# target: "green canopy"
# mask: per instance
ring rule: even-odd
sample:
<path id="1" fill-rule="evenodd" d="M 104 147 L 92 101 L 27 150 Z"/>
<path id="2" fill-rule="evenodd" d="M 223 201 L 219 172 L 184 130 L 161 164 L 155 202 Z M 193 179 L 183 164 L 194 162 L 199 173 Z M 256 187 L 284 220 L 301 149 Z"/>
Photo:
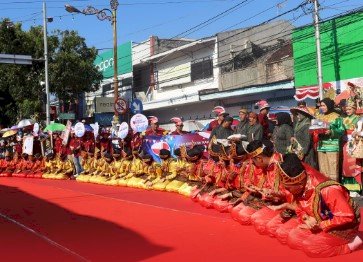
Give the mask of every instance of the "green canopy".
<path id="1" fill-rule="evenodd" d="M 62 124 L 58 123 L 51 123 L 53 124 L 49 124 L 44 130 L 44 132 L 50 131 L 53 132 L 58 132 L 56 131 L 60 132 L 65 130 L 66 128 L 66 126 Z"/>

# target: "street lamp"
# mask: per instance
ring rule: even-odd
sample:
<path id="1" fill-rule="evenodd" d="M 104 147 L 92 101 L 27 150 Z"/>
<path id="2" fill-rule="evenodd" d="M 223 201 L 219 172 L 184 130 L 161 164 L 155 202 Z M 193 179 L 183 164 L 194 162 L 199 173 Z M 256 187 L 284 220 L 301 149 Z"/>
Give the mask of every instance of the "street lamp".
<path id="1" fill-rule="evenodd" d="M 118 4 L 119 6 L 118 0 L 111 0 L 110 3 L 111 9 L 106 8 L 99 10 L 91 6 L 87 7 L 81 11 L 73 6 L 69 5 L 70 4 L 65 5 L 65 10 L 70 13 L 80 13 L 86 15 L 96 15 L 97 18 L 102 21 L 107 20 L 111 22 L 113 27 L 113 35 L 114 67 L 114 101 L 116 106 L 118 99 L 118 76 L 117 43 L 117 22 L 116 18 L 117 10 Z M 118 123 L 118 113 L 115 105 L 114 113 L 114 117 L 113 121 Z"/>

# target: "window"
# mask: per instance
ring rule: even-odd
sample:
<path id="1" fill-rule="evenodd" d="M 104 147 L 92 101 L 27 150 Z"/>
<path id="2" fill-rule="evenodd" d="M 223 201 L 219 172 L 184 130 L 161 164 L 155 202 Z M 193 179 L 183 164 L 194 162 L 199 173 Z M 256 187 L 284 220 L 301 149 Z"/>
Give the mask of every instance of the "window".
<path id="1" fill-rule="evenodd" d="M 205 58 L 202 60 L 197 60 L 192 62 L 191 67 L 191 80 L 193 81 L 203 79 L 205 79 L 213 76 L 213 63 L 212 59 L 208 57 L 209 58 Z"/>

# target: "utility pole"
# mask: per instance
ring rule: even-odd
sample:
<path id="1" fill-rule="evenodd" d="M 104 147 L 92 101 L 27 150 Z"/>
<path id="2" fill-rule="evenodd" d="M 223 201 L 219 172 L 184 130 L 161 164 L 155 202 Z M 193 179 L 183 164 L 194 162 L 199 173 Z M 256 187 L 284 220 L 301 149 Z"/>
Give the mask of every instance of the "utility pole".
<path id="1" fill-rule="evenodd" d="M 316 44 L 317 64 L 318 83 L 319 87 L 319 97 L 321 101 L 323 98 L 323 82 L 322 67 L 321 50 L 320 39 L 319 20 L 319 5 L 318 0 L 310 0 L 310 2 L 314 2 L 314 16 L 313 14 L 314 19 L 315 31 Z"/>
<path id="2" fill-rule="evenodd" d="M 47 35 L 47 25 L 46 8 L 46 4 L 47 3 L 43 2 L 43 29 L 44 45 L 44 49 L 45 69 L 45 82 L 46 102 L 46 124 L 49 125 L 50 121 L 50 101 L 49 88 L 48 69 L 48 54 Z"/>

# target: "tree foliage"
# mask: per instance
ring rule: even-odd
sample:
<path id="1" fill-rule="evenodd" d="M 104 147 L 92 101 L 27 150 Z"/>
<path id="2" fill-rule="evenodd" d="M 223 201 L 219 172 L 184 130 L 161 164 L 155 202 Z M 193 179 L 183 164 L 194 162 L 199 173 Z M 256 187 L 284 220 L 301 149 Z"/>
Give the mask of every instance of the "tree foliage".
<path id="1" fill-rule="evenodd" d="M 31 27 L 28 31 L 24 31 L 20 24 L 12 24 L 6 19 L 0 23 L 0 53 L 5 54 L 29 55 L 38 61 L 33 61 L 32 65 L 22 65 L 0 64 L 0 124 L 6 125 L 13 124 L 17 121 L 23 118 L 29 118 L 34 114 L 42 115 L 45 103 L 44 98 L 44 86 L 40 86 L 40 81 L 45 81 L 44 64 L 43 28 L 39 26 L 35 27 Z M 92 91 L 97 87 L 102 78 L 102 74 L 98 72 L 93 63 L 97 54 L 97 49 L 87 47 L 85 39 L 79 36 L 77 32 L 73 31 L 58 31 L 48 34 L 49 81 L 50 91 L 56 95 L 59 99 L 66 102 L 76 98 L 80 93 Z"/>

